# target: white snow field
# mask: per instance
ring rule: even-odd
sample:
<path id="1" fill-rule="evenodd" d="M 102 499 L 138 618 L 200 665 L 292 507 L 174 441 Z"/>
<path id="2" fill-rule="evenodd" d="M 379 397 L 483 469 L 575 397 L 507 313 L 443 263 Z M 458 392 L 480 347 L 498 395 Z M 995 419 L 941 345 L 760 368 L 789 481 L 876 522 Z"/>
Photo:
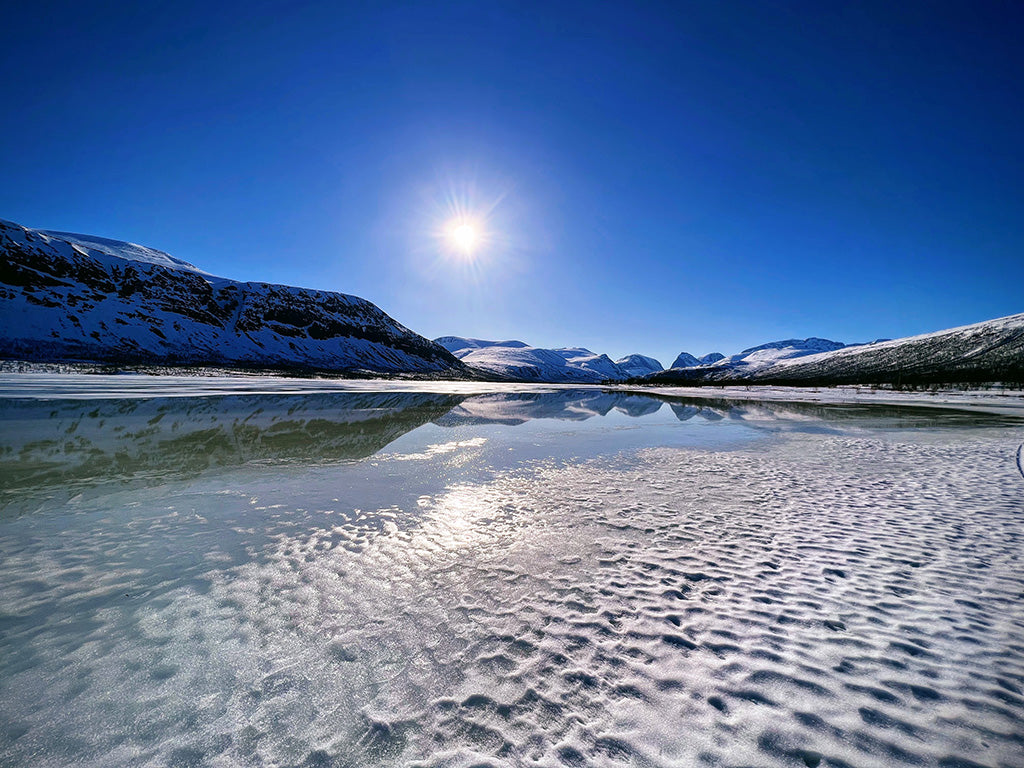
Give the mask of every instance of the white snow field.
<path id="1" fill-rule="evenodd" d="M 1024 433 L 1020 417 L 930 408 L 714 399 L 652 399 L 636 393 L 549 387 L 475 394 L 459 386 L 355 383 L 351 391 L 101 396 L 81 386 L 46 395 L 39 380 L 22 391 L 6 377 L 0 412 L 0 766 L 546 766 L 907 766 L 1008 768 L 1024 764 L 1024 483 L 1015 461 Z"/>

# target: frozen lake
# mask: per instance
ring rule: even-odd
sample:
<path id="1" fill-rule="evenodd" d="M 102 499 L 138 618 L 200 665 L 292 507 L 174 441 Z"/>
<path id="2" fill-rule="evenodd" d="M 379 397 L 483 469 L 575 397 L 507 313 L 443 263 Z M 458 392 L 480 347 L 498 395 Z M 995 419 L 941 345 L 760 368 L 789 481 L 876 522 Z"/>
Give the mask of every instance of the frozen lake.
<path id="1" fill-rule="evenodd" d="M 0 380 L 0 766 L 858 766 L 1024 766 L 1024 482 L 1015 459 L 1024 434 L 1020 417 L 933 408 L 665 398 L 596 389 L 423 384 L 8 375 Z"/>

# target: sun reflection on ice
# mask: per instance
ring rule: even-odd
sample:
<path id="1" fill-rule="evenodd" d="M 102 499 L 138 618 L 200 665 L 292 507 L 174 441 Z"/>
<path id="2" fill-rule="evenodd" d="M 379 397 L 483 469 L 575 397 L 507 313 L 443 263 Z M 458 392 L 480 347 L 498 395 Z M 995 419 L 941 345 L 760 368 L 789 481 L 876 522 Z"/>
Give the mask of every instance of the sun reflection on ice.
<path id="1" fill-rule="evenodd" d="M 434 444 L 427 446 L 423 451 L 415 453 L 399 453 L 387 455 L 381 455 L 393 460 L 398 461 L 427 460 L 440 455 L 455 453 L 461 449 L 481 447 L 487 442 L 487 438 L 477 437 L 471 439 Z"/>

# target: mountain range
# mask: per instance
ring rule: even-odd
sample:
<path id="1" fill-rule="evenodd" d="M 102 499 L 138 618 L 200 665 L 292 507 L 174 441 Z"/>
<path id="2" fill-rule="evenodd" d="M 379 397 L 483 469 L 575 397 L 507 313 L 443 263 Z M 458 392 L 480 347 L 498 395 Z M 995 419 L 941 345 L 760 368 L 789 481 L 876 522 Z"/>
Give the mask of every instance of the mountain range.
<path id="1" fill-rule="evenodd" d="M 807 386 L 846 384 L 889 384 L 902 385 L 1001 382 L 1024 382 L 1024 313 L 974 324 L 910 337 L 850 345 L 814 338 L 769 343 L 709 364 L 674 368 L 644 377 L 642 382 L 656 384 L 765 384 Z"/>
<path id="2" fill-rule="evenodd" d="M 728 356 L 715 352 L 698 357 L 682 351 L 667 370 L 654 358 L 635 353 L 616 360 L 582 347 L 538 348 L 517 340 L 493 341 L 457 336 L 428 340 L 403 326 L 367 300 L 346 294 L 258 282 L 242 282 L 211 275 L 194 265 L 149 247 L 100 237 L 31 229 L 0 219 L 0 358 L 51 362 L 90 361 L 120 365 L 257 367 L 361 375 L 403 374 L 436 377 L 592 384 L 623 381 L 656 384 L 768 383 L 773 384 L 1024 382 L 1024 313 L 911 338 L 850 344 L 815 337 L 768 342 Z"/>
<path id="3" fill-rule="evenodd" d="M 497 377 L 512 380 L 563 383 L 600 383 L 606 381 L 619 381 L 664 370 L 656 359 L 637 354 L 613 361 L 606 355 L 595 353 L 585 348 L 537 348 L 518 340 L 492 341 L 454 336 L 446 336 L 433 340 L 470 367 L 487 372 Z"/>

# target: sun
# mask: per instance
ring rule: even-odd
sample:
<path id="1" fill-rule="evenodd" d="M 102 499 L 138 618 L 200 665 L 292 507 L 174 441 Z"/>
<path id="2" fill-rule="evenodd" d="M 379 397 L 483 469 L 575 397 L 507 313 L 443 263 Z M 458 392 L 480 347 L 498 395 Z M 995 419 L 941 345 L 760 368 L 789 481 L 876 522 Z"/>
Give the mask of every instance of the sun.
<path id="1" fill-rule="evenodd" d="M 479 225 L 472 221 L 466 220 L 458 220 L 451 223 L 447 229 L 447 238 L 451 246 L 457 251 L 467 257 L 472 256 L 479 247 L 482 239 L 482 233 Z"/>

